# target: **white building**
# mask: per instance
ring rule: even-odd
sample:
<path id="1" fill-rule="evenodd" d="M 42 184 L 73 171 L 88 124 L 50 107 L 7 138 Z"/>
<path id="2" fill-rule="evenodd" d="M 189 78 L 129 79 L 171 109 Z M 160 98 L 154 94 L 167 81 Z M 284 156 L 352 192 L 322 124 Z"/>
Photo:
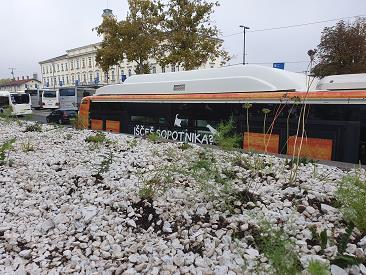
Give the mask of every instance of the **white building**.
<path id="1" fill-rule="evenodd" d="M 97 43 L 72 49 L 66 51 L 67 54 L 43 61 L 39 62 L 41 69 L 42 81 L 45 87 L 54 87 L 76 85 L 101 85 L 121 83 L 123 78 L 133 75 L 137 66 L 137 62 L 128 62 L 126 58 L 123 62 L 116 66 L 111 67 L 108 74 L 104 74 L 102 70 L 96 63 L 96 51 L 100 43 Z M 150 60 L 151 73 L 158 73 L 171 72 L 183 70 L 183 68 L 178 66 L 173 65 L 163 68 L 154 60 Z M 221 60 L 217 60 L 213 62 L 208 62 L 200 68 L 210 68 L 219 67 L 221 64 Z"/>
<path id="2" fill-rule="evenodd" d="M 29 89 L 35 89 L 40 88 L 42 87 L 42 83 L 34 77 L 30 79 L 28 75 L 25 79 L 24 75 L 20 80 L 19 76 L 17 79 L 9 80 L 10 81 L 3 84 L 0 84 L 0 91 L 23 91 Z"/>

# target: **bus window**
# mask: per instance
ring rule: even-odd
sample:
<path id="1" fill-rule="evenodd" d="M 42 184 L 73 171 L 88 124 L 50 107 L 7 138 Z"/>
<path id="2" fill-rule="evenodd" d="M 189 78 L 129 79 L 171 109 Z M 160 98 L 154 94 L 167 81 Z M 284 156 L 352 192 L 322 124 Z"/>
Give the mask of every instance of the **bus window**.
<path id="1" fill-rule="evenodd" d="M 60 96 L 75 96 L 75 89 L 71 88 L 73 89 L 60 89 Z"/>
<path id="2" fill-rule="evenodd" d="M 12 94 L 11 97 L 12 103 L 15 104 L 25 104 L 29 103 L 29 95 L 27 94 Z"/>
<path id="3" fill-rule="evenodd" d="M 50 98 L 56 97 L 56 91 L 44 91 L 43 93 L 43 97 Z"/>

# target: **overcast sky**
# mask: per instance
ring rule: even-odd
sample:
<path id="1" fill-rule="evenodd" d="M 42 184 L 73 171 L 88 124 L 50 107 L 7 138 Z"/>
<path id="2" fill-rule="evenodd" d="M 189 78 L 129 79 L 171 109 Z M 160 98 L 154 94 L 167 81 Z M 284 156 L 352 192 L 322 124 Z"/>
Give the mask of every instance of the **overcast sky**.
<path id="1" fill-rule="evenodd" d="M 9 67 L 16 67 L 15 76 L 30 75 L 40 71 L 38 62 L 50 58 L 63 54 L 69 49 L 100 41 L 100 39 L 92 29 L 101 23 L 102 10 L 108 6 L 119 19 L 123 19 L 127 11 L 127 0 L 1 0 L 0 21 L 0 78 L 6 78 L 11 77 Z M 247 25 L 253 30 L 265 29 L 359 15 L 366 15 L 366 0 L 306 0 L 219 0 L 221 6 L 217 7 L 213 19 L 224 36 L 242 31 L 238 25 Z M 337 21 L 286 29 L 257 32 L 248 32 L 247 37 L 247 63 L 263 63 L 286 62 L 286 69 L 293 71 L 304 71 L 307 65 L 304 61 L 308 60 L 306 53 L 308 49 L 315 48 L 319 43 L 321 32 L 325 26 L 333 26 Z M 239 35 L 224 37 L 225 47 L 233 57 L 232 64 L 240 63 L 242 59 L 243 35 Z"/>

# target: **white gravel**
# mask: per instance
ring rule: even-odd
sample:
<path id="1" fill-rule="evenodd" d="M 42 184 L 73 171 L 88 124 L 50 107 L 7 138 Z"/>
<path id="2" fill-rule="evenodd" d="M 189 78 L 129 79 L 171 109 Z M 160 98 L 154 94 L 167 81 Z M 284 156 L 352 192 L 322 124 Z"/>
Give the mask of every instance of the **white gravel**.
<path id="1" fill-rule="evenodd" d="M 332 205 L 337 181 L 348 172 L 337 168 L 310 164 L 300 167 L 298 179 L 294 184 L 288 184 L 290 176 L 283 159 L 270 156 L 257 156 L 241 155 L 251 161 L 260 158 L 268 165 L 258 172 L 235 165 L 234 157 L 240 153 L 203 148 L 195 145 L 190 149 L 182 150 L 177 143 L 162 143 L 154 144 L 144 139 L 136 139 L 137 145 L 133 148 L 133 137 L 106 133 L 112 143 L 93 146 L 85 142 L 85 138 L 94 133 L 87 130 L 77 130 L 44 125 L 42 133 L 22 131 L 26 127 L 11 123 L 0 121 L 0 145 L 11 137 L 16 137 L 15 149 L 10 153 L 11 166 L 6 165 L 0 166 L 0 274 L 59 274 L 75 273 L 93 274 L 248 274 L 260 270 L 265 274 L 273 271 L 267 259 L 260 252 L 253 242 L 252 231 L 265 219 L 275 227 L 282 227 L 294 242 L 304 268 L 312 258 L 328 262 L 338 252 L 335 244 L 329 244 L 322 256 L 319 246 L 306 243 L 312 236 L 309 228 L 316 225 L 318 232 L 327 228 L 330 238 L 337 238 L 346 228 L 339 210 Z M 153 201 L 142 201 L 139 195 L 144 179 L 150 178 L 158 168 L 160 174 L 168 173 L 169 169 L 187 169 L 200 156 L 210 156 L 224 178 L 225 170 L 234 176 L 226 176 L 236 194 L 248 188 L 251 194 L 261 199 L 257 201 L 233 200 L 231 207 L 225 207 L 222 196 L 217 189 L 207 190 L 190 175 L 176 172 L 163 183 Z M 352 255 L 365 256 L 366 238 L 349 245 L 347 252 Z M 96 176 L 102 162 L 112 152 L 113 157 L 108 171 Z M 36 150 L 24 153 L 21 146 L 29 140 Z M 336 274 L 347 274 L 351 269 L 342 269 L 332 265 L 331 270 Z M 353 267 L 352 272 L 365 273 L 365 265 Z M 357 229 L 352 239 L 357 237 Z"/>

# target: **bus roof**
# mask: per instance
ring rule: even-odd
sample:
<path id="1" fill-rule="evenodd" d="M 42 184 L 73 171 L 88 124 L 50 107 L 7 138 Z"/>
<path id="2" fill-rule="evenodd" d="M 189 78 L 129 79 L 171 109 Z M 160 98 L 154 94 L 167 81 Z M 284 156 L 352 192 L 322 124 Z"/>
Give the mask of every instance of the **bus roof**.
<path id="1" fill-rule="evenodd" d="M 126 80 L 124 84 L 109 85 L 98 89 L 95 95 L 141 94 L 169 94 L 216 93 L 241 92 L 259 92 L 282 91 L 307 91 L 307 79 L 306 75 L 262 66 L 252 65 L 238 65 L 235 66 L 197 70 L 168 73 L 138 75 L 132 76 Z"/>
<path id="2" fill-rule="evenodd" d="M 327 76 L 323 78 L 318 82 L 317 89 L 324 90 L 345 90 L 366 89 L 366 73 L 362 73 L 360 74 L 351 74 L 335 75 Z"/>

